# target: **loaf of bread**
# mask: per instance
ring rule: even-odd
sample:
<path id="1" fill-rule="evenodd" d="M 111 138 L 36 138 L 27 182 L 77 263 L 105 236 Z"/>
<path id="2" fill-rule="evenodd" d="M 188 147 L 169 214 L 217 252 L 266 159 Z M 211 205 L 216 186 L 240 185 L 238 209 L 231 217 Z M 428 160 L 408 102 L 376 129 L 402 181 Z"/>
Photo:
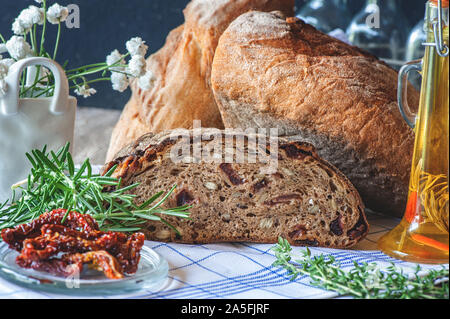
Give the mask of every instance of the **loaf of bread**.
<path id="1" fill-rule="evenodd" d="M 147 68 L 152 71 L 155 76 L 156 80 L 151 90 L 144 91 L 139 88 L 136 82 L 131 85 L 132 91 L 132 97 L 124 109 L 123 113 L 112 134 L 110 145 L 107 156 L 108 160 L 112 158 L 117 151 L 146 132 L 158 132 L 164 130 L 176 128 L 193 128 L 193 120 L 200 120 L 203 127 L 224 128 L 210 85 L 211 66 L 218 41 L 222 33 L 232 21 L 240 15 L 250 10 L 268 11 L 279 10 L 292 15 L 294 7 L 294 0 L 192 0 L 184 10 L 185 23 L 171 32 L 167 38 L 164 46 L 157 52 L 149 57 L 147 61 Z"/>
<path id="2" fill-rule="evenodd" d="M 212 68 L 212 87 L 225 127 L 245 129 L 249 127 L 278 127 L 281 134 L 296 135 L 302 140 L 312 143 L 316 148 L 319 155 L 342 171 L 356 187 L 368 207 L 381 212 L 402 215 L 407 196 L 410 168 L 414 139 L 414 133 L 403 120 L 397 107 L 397 72 L 375 57 L 363 51 L 324 34 L 297 18 L 287 18 L 278 12 L 250 12 L 242 15 L 232 22 L 220 39 L 215 55 Z M 414 89 L 408 93 L 412 105 L 418 105 L 418 94 Z"/>
<path id="3" fill-rule="evenodd" d="M 358 193 L 348 179 L 333 166 L 320 158 L 311 144 L 252 134 L 210 129 L 203 129 L 202 140 L 194 138 L 193 130 L 175 130 L 145 135 L 119 152 L 117 158 L 105 165 L 103 172 L 110 170 L 112 166 L 117 165 L 113 176 L 122 178 L 124 185 L 140 183 L 132 192 L 138 205 L 154 194 L 177 185 L 176 190 L 164 205 L 170 207 L 190 204 L 190 221 L 173 217 L 164 217 L 179 230 L 180 236 L 161 222 L 149 222 L 144 232 L 149 240 L 189 243 L 240 242 L 276 243 L 278 236 L 282 236 L 294 245 L 301 245 L 343 248 L 353 246 L 368 233 L 368 224 L 365 216 L 363 203 Z M 276 162 L 273 170 L 262 170 L 269 162 L 259 155 L 255 156 L 257 161 L 243 160 L 237 162 L 238 158 L 248 159 L 249 154 L 258 154 L 260 151 Z M 256 147 L 253 141 L 256 136 L 265 142 Z M 214 151 L 211 160 L 205 160 L 204 154 Z M 195 153 L 192 149 L 201 149 L 201 157 Z M 227 153 L 233 161 L 225 161 Z M 235 141 L 227 144 L 227 139 Z"/>

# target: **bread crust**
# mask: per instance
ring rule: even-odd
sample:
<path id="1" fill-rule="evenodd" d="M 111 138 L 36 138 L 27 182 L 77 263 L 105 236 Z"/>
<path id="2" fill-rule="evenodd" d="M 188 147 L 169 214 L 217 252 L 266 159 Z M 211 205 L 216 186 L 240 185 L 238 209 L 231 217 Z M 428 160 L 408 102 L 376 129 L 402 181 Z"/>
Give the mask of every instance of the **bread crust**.
<path id="1" fill-rule="evenodd" d="M 149 222 L 146 226 L 144 232 L 149 240 L 182 242 L 187 243 L 233 242 L 244 241 L 266 243 L 276 243 L 279 235 L 285 237 L 292 245 L 315 246 L 342 248 L 351 247 L 368 234 L 369 227 L 364 211 L 364 205 L 358 193 L 349 180 L 332 165 L 320 158 L 311 144 L 282 138 L 277 141 L 280 164 L 279 170 L 275 173 L 262 176 L 258 172 L 259 164 L 215 163 L 175 163 L 167 156 L 175 149 L 187 142 L 178 136 L 186 136 L 186 131 L 173 130 L 152 134 L 146 134 L 120 151 L 115 159 L 104 166 L 103 174 L 117 164 L 113 176 L 122 179 L 123 185 L 141 183 L 132 193 L 136 195 L 137 204 L 145 201 L 156 192 L 169 188 L 174 184 L 178 185 L 177 190 L 168 200 L 167 207 L 173 207 L 188 203 L 194 205 L 190 210 L 190 221 L 170 217 L 166 219 L 180 231 L 181 237 L 160 222 Z M 224 137 L 228 134 L 245 137 L 250 135 L 239 132 L 232 132 L 203 129 L 202 133 Z M 207 140 L 201 142 L 203 146 L 213 142 Z M 188 136 L 194 136 L 191 129 Z M 186 143 L 193 144 L 192 138 Z M 208 186 L 206 182 L 215 186 Z"/>
<path id="2" fill-rule="evenodd" d="M 148 126 L 142 121 L 139 115 L 139 105 L 132 97 L 126 105 L 121 115 L 112 132 L 108 150 L 106 156 L 106 160 L 111 160 L 117 152 L 119 150 L 125 145 L 129 144 L 129 141 L 135 140 L 146 133 L 150 130 Z"/>
<path id="3" fill-rule="evenodd" d="M 231 22 L 241 14 L 250 10 L 258 10 L 265 11 L 280 10 L 288 14 L 293 14 L 294 0 L 192 0 L 184 10 L 185 24 L 170 32 L 163 47 L 147 59 L 147 69 L 152 70 L 156 80 L 151 90 L 144 91 L 139 88 L 136 80 L 131 84 L 132 94 L 130 102 L 133 106 L 124 109 L 123 113 L 132 113 L 138 110 L 140 120 L 129 114 L 124 114 L 114 130 L 108 152 L 107 160 L 111 160 L 115 153 L 131 141 L 139 137 L 141 132 L 157 132 L 169 129 L 180 128 L 193 128 L 193 120 L 200 120 L 203 127 L 224 128 L 223 123 L 210 86 L 211 65 L 213 60 L 215 50 L 221 34 Z M 128 130 L 126 134 L 122 130 Z"/>
<path id="4" fill-rule="evenodd" d="M 319 155 L 339 168 L 357 188 L 367 206 L 375 210 L 401 216 L 406 202 L 414 138 L 414 134 L 401 117 L 396 103 L 397 85 L 397 72 L 372 55 L 324 34 L 297 18 L 287 18 L 279 13 L 248 12 L 233 21 L 221 37 L 216 52 L 212 69 L 212 86 L 225 126 L 245 129 L 251 127 L 278 127 L 282 134 L 296 136 L 315 145 Z M 418 93 L 412 89 L 409 93 L 412 105 L 418 104 Z"/>

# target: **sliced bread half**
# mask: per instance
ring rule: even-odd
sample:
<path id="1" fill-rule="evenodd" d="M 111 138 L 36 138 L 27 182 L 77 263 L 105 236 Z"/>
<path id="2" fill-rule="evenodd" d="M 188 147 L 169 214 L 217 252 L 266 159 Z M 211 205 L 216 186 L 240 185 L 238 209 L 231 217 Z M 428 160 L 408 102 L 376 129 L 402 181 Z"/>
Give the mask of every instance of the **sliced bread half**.
<path id="1" fill-rule="evenodd" d="M 203 129 L 203 138 L 197 139 L 192 130 L 176 130 L 153 134 L 146 134 L 117 154 L 116 159 L 106 164 L 103 171 L 107 171 L 114 165 L 118 164 L 113 176 L 122 178 L 125 185 L 140 183 L 132 192 L 136 195 L 136 202 L 141 204 L 157 192 L 168 189 L 176 184 L 177 188 L 165 204 L 168 207 L 190 204 L 190 221 L 168 216 L 166 220 L 177 228 L 179 235 L 161 222 L 149 222 L 144 232 L 149 240 L 182 242 L 187 243 L 244 242 L 275 243 L 280 235 L 284 237 L 293 245 L 317 246 L 343 248 L 352 246 L 362 239 L 369 231 L 363 203 L 357 191 L 345 176 L 332 165 L 320 158 L 311 144 L 279 138 L 275 140 L 271 137 L 211 129 Z M 255 146 L 255 136 L 264 142 Z M 207 153 L 214 153 L 207 161 L 203 155 Z M 250 154 L 259 154 L 253 162 Z M 261 151 L 268 157 L 259 156 Z M 236 163 L 239 158 L 242 163 Z"/>

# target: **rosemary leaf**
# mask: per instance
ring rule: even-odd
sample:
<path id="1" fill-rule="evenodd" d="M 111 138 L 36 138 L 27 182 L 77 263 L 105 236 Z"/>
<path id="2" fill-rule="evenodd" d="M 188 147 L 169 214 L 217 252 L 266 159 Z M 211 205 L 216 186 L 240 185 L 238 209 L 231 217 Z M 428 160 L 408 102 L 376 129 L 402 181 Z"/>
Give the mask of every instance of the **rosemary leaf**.
<path id="1" fill-rule="evenodd" d="M 122 180 L 111 177 L 117 165 L 110 169 L 104 176 L 92 174 L 92 168 L 88 158 L 77 170 L 69 150 L 69 144 L 67 144 L 56 152 L 46 153 L 46 147 L 42 150 L 33 150 L 26 155 L 32 166 L 31 171 L 26 180 L 15 185 L 12 198 L 4 203 L 0 203 L 0 229 L 14 227 L 23 223 L 29 222 L 45 212 L 60 208 L 75 210 L 81 213 L 89 213 L 98 221 L 101 229 L 128 232 L 141 230 L 149 220 L 161 221 L 171 228 L 177 230 L 160 216 L 165 215 L 188 219 L 190 206 L 183 206 L 165 209 L 160 207 L 175 190 L 176 184 L 167 192 L 160 191 L 138 207 L 134 202 L 135 195 L 125 193 L 140 185 L 136 184 L 121 187 Z M 20 196 L 16 198 L 16 190 Z M 153 204 L 158 199 L 157 203 Z"/>

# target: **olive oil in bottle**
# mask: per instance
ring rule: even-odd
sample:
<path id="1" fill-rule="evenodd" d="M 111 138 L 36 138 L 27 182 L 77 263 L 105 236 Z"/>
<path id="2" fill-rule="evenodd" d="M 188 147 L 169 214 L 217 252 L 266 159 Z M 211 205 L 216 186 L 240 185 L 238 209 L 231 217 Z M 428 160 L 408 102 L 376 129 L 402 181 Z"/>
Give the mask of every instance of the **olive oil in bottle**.
<path id="1" fill-rule="evenodd" d="M 408 200 L 404 216 L 400 224 L 389 233 L 381 238 L 378 243 L 380 249 L 387 254 L 397 258 L 409 261 L 424 263 L 448 263 L 449 259 L 449 143 L 449 72 L 448 41 L 449 37 L 448 28 L 448 1 L 444 4 L 444 8 L 440 8 L 441 1 L 432 0 L 427 3 L 425 28 L 427 35 L 425 54 L 423 60 L 407 64 L 401 71 L 399 77 L 399 98 L 399 105 L 405 119 L 415 130 L 415 146 L 413 155 Z M 414 69 L 422 71 L 422 83 L 419 110 L 417 116 L 411 115 L 406 104 L 406 99 L 402 99 L 404 91 L 403 86 L 407 72 Z"/>

